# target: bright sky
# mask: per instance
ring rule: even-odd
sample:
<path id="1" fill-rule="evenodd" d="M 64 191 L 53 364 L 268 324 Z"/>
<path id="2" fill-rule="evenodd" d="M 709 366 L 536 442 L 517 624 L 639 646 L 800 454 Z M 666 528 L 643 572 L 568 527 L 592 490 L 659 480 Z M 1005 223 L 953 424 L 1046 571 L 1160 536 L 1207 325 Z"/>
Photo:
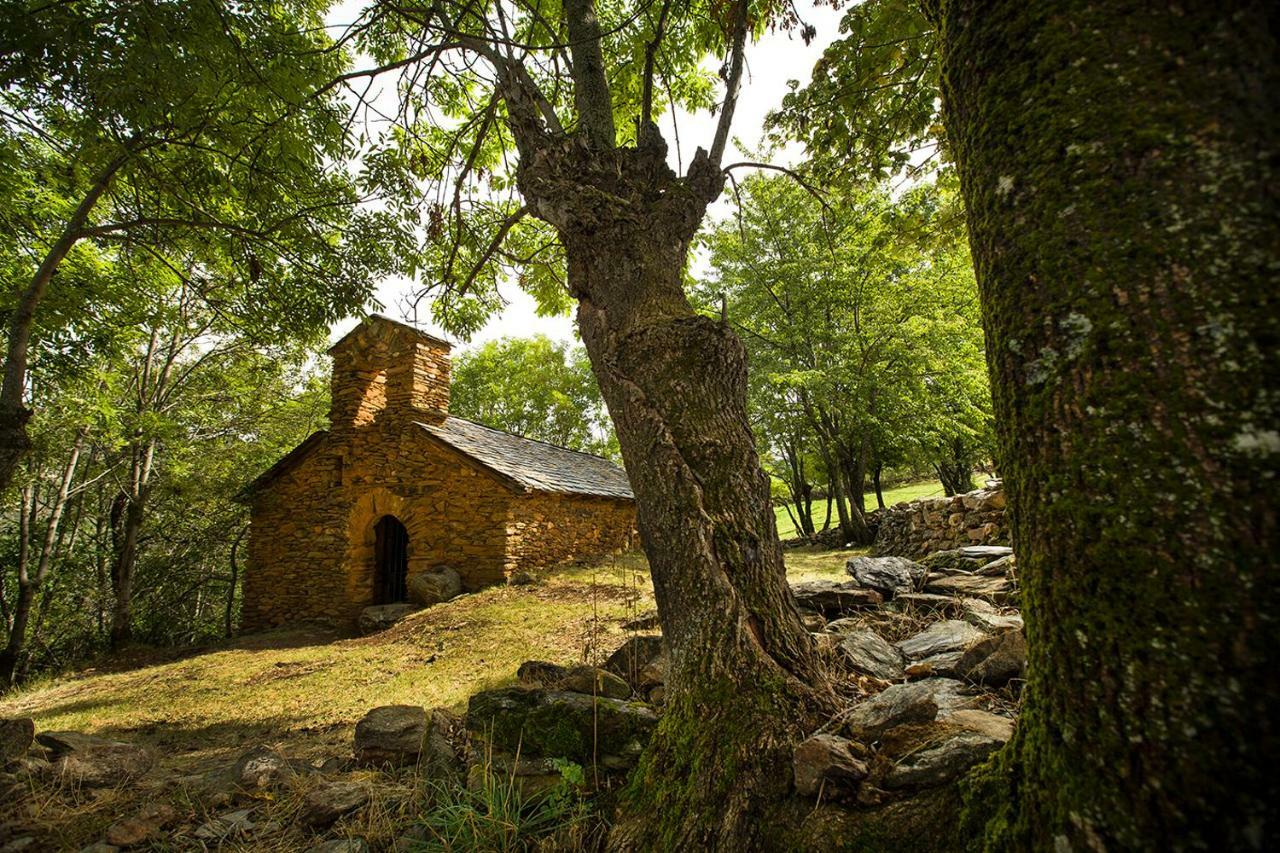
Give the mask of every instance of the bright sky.
<path id="1" fill-rule="evenodd" d="M 808 81 L 812 67 L 827 45 L 837 37 L 841 13 L 826 6 L 808 8 L 804 18 L 818 29 L 816 38 L 807 47 L 797 33 L 771 32 L 746 50 L 748 65 L 735 115 L 732 135 L 734 143 L 726 153 L 724 163 L 753 158 L 744 150 L 759 147 L 765 115 L 778 106 L 786 93 L 788 80 Z M 525 336 L 540 333 L 559 340 L 575 339 L 572 317 L 537 317 L 532 300 L 512 282 L 500 290 L 508 305 L 471 339 L 473 344 L 507 336 Z M 426 300 L 415 316 L 412 302 L 416 287 L 410 280 L 386 279 L 377 287 L 376 298 L 384 306 L 381 312 L 451 340 L 430 318 Z M 684 166 L 698 146 L 709 147 L 714 131 L 715 117 L 707 113 L 692 115 L 682 112 L 676 114 Z M 363 4 L 362 0 L 344 0 L 329 18 L 334 24 L 348 23 Z M 667 114 L 659 121 L 670 148 L 672 166 L 676 168 L 676 148 L 671 126 L 672 116 Z M 727 216 L 729 204 L 724 196 L 711 210 L 710 217 Z M 350 319 L 333 326 L 334 339 L 349 330 L 357 321 Z M 793 160 L 798 152 L 789 150 L 773 161 L 784 164 Z"/>

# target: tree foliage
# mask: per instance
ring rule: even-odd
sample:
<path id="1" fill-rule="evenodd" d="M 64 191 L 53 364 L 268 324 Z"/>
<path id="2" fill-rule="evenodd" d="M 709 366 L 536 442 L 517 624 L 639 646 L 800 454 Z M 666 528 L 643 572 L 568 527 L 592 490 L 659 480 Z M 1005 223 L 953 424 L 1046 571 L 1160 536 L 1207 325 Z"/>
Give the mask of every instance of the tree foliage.
<path id="1" fill-rule="evenodd" d="M 847 189 L 819 199 L 786 176 L 754 177 L 743 183 L 737 215 L 721 221 L 709 236 L 712 276 L 700 289 L 704 304 L 725 300 L 725 313 L 749 347 L 755 422 L 777 471 L 793 484 L 793 495 L 803 490 L 797 467 L 824 468 L 858 511 L 868 478 L 886 467 L 935 466 L 953 456 L 958 443 L 967 469 L 988 454 L 990 408 L 976 290 L 954 190 L 944 183 L 923 185 L 897 198 L 882 186 L 867 190 Z M 843 522 L 857 528 L 857 517 Z"/>
<path id="2" fill-rule="evenodd" d="M 516 434 L 572 449 L 617 458 L 617 443 L 586 354 L 580 349 L 538 335 L 526 338 L 503 338 L 463 352 L 454 362 L 450 412 Z"/>
<path id="3" fill-rule="evenodd" d="M 326 37 L 321 16 L 328 4 L 307 0 L 271 4 L 164 0 L 142 4 L 107 0 L 74 3 L 10 2 L 0 7 L 0 163 L 0 225 L 11 238 L 0 249 L 0 302 L 9 326 L 0 425 L 17 455 L 0 460 L 0 485 L 6 482 L 25 440 L 21 428 L 33 399 L 28 364 L 45 356 L 39 350 L 93 337 L 98 312 L 137 303 L 136 270 L 143 266 L 167 269 L 220 315 L 261 339 L 314 332 L 367 302 L 374 277 L 396 270 L 401 230 L 387 213 L 357 208 L 362 196 L 348 162 L 355 148 L 337 83 L 350 59 L 345 48 Z"/>

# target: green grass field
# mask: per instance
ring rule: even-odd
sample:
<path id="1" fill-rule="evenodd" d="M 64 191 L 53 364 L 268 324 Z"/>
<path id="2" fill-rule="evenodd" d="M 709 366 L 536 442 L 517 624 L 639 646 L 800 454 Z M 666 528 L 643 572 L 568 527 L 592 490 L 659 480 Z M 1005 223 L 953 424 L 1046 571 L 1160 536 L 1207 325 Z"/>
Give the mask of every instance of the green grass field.
<path id="1" fill-rule="evenodd" d="M 904 485 L 884 491 L 884 499 L 887 507 L 903 501 L 909 501 L 927 497 L 941 497 L 944 493 L 941 485 L 936 479 L 932 479 Z M 780 504 L 775 506 L 779 537 L 785 540 L 797 536 L 796 529 L 786 505 Z M 821 529 L 826 510 L 826 499 L 820 501 L 815 500 L 813 506 L 816 527 Z M 873 509 L 877 506 L 873 492 L 867 495 L 867 509 Z M 833 505 L 832 514 L 832 525 L 837 524 L 838 518 Z"/>

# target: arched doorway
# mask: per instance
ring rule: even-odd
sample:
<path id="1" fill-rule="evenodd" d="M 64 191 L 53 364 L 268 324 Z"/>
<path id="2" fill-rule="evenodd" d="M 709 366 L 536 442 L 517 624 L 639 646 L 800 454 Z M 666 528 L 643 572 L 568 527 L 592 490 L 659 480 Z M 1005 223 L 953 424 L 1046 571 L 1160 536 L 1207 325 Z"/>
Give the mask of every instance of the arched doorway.
<path id="1" fill-rule="evenodd" d="M 375 593 L 379 604 L 407 602 L 407 589 L 406 585 L 409 536 L 404 524 L 395 516 L 385 515 L 375 525 Z"/>

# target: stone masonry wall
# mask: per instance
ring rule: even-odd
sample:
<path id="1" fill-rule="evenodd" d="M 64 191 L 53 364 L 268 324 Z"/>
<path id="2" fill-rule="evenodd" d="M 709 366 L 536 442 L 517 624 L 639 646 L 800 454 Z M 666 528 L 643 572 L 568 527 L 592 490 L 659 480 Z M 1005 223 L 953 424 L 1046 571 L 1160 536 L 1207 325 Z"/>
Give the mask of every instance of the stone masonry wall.
<path id="1" fill-rule="evenodd" d="M 877 554 L 917 558 L 936 551 L 951 549 L 968 545 L 1009 544 L 1009 531 L 1005 518 L 1005 494 L 1000 486 L 951 497 L 931 498 L 897 504 L 881 512 L 874 549 Z"/>
<path id="2" fill-rule="evenodd" d="M 475 589 L 503 580 L 506 563 L 506 526 L 514 494 L 490 474 L 461 455 L 431 442 L 417 430 L 379 430 L 375 425 L 355 434 L 331 435 L 302 462 L 269 485 L 254 500 L 242 623 L 244 630 L 257 630 L 307 620 L 343 626 L 354 622 L 362 608 L 375 603 L 375 524 L 385 515 L 397 516 L 409 532 L 408 573 L 412 575 L 446 564 L 459 572 L 467 589 Z"/>
<path id="3" fill-rule="evenodd" d="M 517 498 L 512 504 L 507 526 L 507 573 L 544 567 L 565 561 L 619 552 L 633 547 L 638 539 L 635 532 L 636 512 L 634 502 L 599 497 L 536 492 Z"/>

